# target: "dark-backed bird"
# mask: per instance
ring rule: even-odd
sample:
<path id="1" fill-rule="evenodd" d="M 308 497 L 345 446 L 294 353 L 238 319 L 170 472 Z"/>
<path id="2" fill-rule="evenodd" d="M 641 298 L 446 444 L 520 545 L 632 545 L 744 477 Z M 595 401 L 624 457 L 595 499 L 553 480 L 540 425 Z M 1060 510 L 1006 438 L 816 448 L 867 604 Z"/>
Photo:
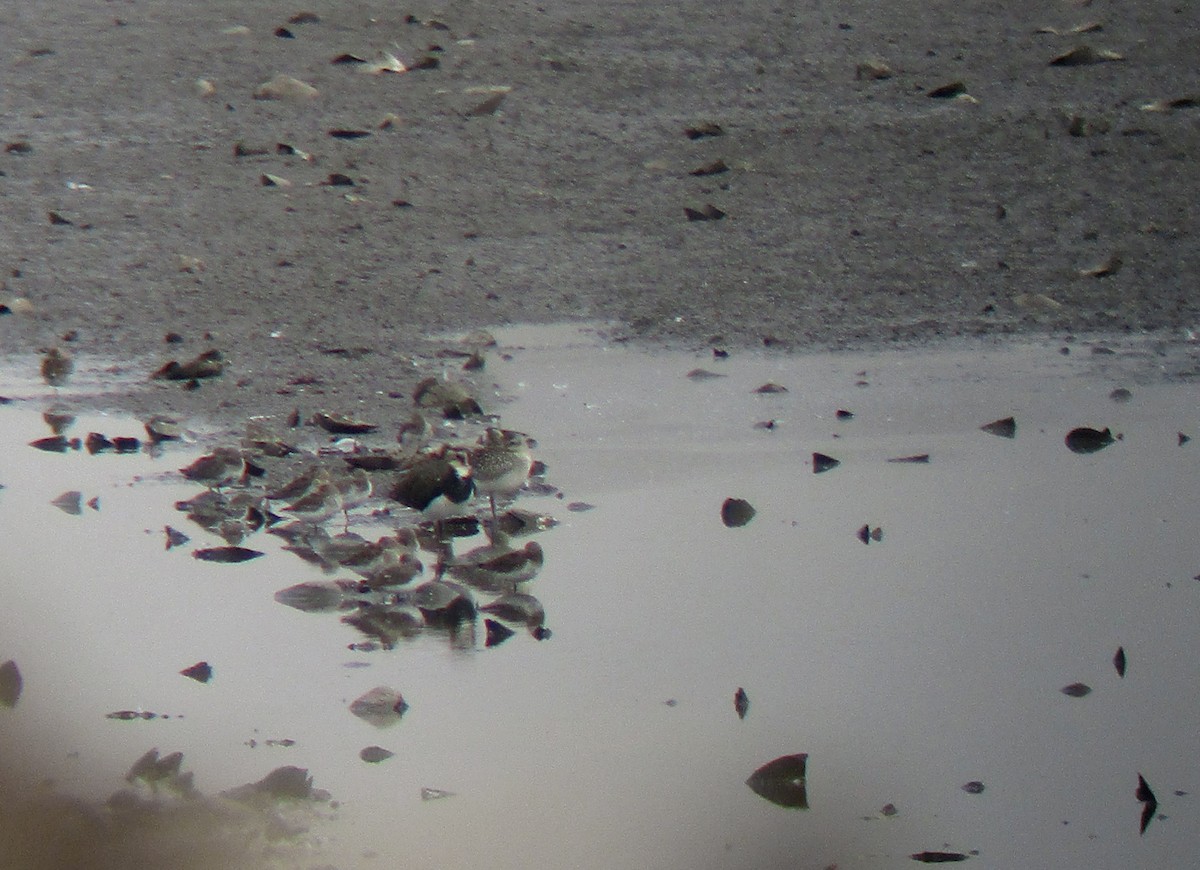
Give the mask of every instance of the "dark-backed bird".
<path id="1" fill-rule="evenodd" d="M 470 470 L 457 451 L 444 450 L 416 460 L 395 482 L 389 494 L 392 499 L 419 512 L 428 519 L 437 520 L 463 515 L 467 512 L 466 505 L 474 491 L 474 480 Z"/>

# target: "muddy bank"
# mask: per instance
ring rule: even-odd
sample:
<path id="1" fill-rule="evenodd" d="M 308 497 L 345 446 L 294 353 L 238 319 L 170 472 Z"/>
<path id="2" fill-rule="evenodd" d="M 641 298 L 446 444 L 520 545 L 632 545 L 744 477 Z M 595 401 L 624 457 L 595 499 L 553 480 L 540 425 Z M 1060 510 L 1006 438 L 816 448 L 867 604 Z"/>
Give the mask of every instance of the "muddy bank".
<path id="1" fill-rule="evenodd" d="M 972 3 L 743 5 L 735 15 L 709 2 L 662 7 L 453 3 L 409 7 L 370 2 L 283 4 L 153 2 L 119 7 L 82 4 L 2 11 L 4 146 L 0 155 L 1 301 L 28 300 L 32 313 L 0 316 L 0 351 L 20 354 L 60 342 L 138 373 L 216 346 L 230 357 L 229 375 L 188 394 L 164 387 L 121 400 L 130 407 L 227 418 L 323 405 L 402 418 L 418 377 L 451 366 L 427 335 L 500 323 L 599 319 L 630 340 L 689 346 L 773 347 L 782 352 L 1086 331 L 1178 335 L 1198 322 L 1195 176 L 1183 171 L 1200 131 L 1188 100 L 1145 111 L 1154 100 L 1188 98 L 1200 90 L 1192 56 L 1197 24 L 1173 3 L 1008 8 Z M 314 99 L 255 100 L 256 88 L 281 73 L 316 87 Z M 330 63 L 345 53 L 373 62 L 382 50 L 426 68 L 371 76 L 361 63 Z M 1076 67 L 1048 63 L 1080 43 L 1124 58 Z M 930 98 L 932 89 L 959 81 L 966 97 Z M 708 123 L 722 134 L 688 137 Z"/>

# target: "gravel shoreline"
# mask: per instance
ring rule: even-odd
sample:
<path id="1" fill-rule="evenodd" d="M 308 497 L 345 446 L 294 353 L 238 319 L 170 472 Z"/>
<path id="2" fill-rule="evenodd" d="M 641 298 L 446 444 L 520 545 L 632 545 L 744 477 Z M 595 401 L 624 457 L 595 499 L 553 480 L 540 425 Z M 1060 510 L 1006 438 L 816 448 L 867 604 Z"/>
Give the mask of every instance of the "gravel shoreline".
<path id="1" fill-rule="evenodd" d="M 671 7 L 452 3 L 412 9 L 374 2 L 277 4 L 155 2 L 125 7 L 76 4 L 2 11 L 5 122 L 0 160 L 0 303 L 32 311 L 0 317 L 0 350 L 7 356 L 62 344 L 80 356 L 117 360 L 130 375 L 216 347 L 230 358 L 229 373 L 189 393 L 161 386 L 131 394 L 125 407 L 230 421 L 294 407 L 297 389 L 332 410 L 406 418 L 412 387 L 425 375 L 458 366 L 430 336 L 513 322 L 612 321 L 616 337 L 658 346 L 768 348 L 770 352 L 927 345 L 951 339 L 1098 333 L 1179 337 L 1199 322 L 1196 179 L 1186 160 L 1198 150 L 1200 73 L 1191 61 L 1200 26 L 1183 8 L 1156 2 L 1131 8 L 1100 1 L 1039 11 L 974 2 L 782 8 L 754 1 L 734 15 L 710 2 Z M 437 66 L 381 76 L 330 60 L 344 53 L 374 60 L 382 50 Z M 282 73 L 316 87 L 314 99 L 255 100 L 255 89 Z M 1048 63 L 1080 43 L 1125 58 L 1074 67 Z M 958 81 L 969 98 L 934 99 L 929 91 Z M 722 134 L 689 137 L 712 123 Z"/>

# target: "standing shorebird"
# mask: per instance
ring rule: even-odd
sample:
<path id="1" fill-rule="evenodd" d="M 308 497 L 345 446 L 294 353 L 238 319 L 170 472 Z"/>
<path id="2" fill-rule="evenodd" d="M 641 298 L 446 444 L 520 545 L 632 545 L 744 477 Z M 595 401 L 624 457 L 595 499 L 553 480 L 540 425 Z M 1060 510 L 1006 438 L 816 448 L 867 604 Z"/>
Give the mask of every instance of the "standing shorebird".
<path id="1" fill-rule="evenodd" d="M 512 496 L 524 485 L 532 469 L 533 461 L 528 445 L 527 435 L 517 432 L 489 427 L 480 441 L 480 445 L 470 453 L 470 465 L 477 493 L 489 497 L 492 520 L 491 538 L 495 539 L 497 530 L 496 497 Z"/>
<path id="2" fill-rule="evenodd" d="M 316 473 L 306 489 L 291 503 L 283 507 L 283 511 L 303 523 L 318 526 L 342 511 L 343 502 L 337 486 L 326 469 L 321 468 Z"/>
<path id="3" fill-rule="evenodd" d="M 441 520 L 466 514 L 466 506 L 474 491 L 474 483 L 470 470 L 458 452 L 444 450 L 418 459 L 395 483 L 390 492 L 390 497 L 404 505 L 420 512 L 425 518 L 434 520 L 439 538 Z"/>
<path id="4" fill-rule="evenodd" d="M 222 486 L 238 482 L 244 482 L 247 470 L 243 455 L 238 449 L 229 447 L 218 447 L 212 453 L 202 456 L 186 467 L 180 470 L 184 477 L 191 481 L 204 484 L 212 489 L 220 489 Z"/>
<path id="5" fill-rule="evenodd" d="M 74 362 L 71 354 L 56 347 L 52 347 L 45 351 L 40 364 L 40 371 L 43 378 L 48 385 L 55 387 L 63 385 L 69 377 L 74 368 Z"/>
<path id="6" fill-rule="evenodd" d="M 349 512 L 354 508 L 361 506 L 369 501 L 373 493 L 372 481 L 366 471 L 361 468 L 355 468 L 347 474 L 338 474 L 331 478 L 337 493 L 341 509 L 345 519 L 345 529 L 349 531 Z"/>
<path id="7" fill-rule="evenodd" d="M 443 528 L 443 520 L 464 515 L 474 490 L 474 481 L 459 451 L 449 450 L 444 446 L 439 452 L 417 459 L 405 473 L 397 479 L 389 494 L 392 499 L 419 512 L 427 519 L 433 520 L 435 542 L 438 558 L 434 578 L 440 578 L 444 572 L 449 548 Z"/>

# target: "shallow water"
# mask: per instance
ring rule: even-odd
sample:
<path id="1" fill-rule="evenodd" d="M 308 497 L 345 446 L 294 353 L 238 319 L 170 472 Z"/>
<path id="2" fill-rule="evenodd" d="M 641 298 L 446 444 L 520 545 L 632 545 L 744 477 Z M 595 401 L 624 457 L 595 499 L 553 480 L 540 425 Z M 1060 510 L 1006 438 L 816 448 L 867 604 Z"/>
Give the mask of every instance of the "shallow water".
<path id="1" fill-rule="evenodd" d="M 532 434 L 561 497 L 522 495 L 517 506 L 555 515 L 561 525 L 539 534 L 546 566 L 526 587 L 543 601 L 552 637 L 540 643 L 524 632 L 489 650 L 482 635 L 428 630 L 393 650 L 349 650 L 365 637 L 330 613 L 306 613 L 275 603 L 274 592 L 299 582 L 330 579 L 261 533 L 246 543 L 268 555 L 240 565 L 192 560 L 189 549 L 222 543 L 189 524 L 171 505 L 200 491 L 174 473 L 204 445 L 122 456 L 42 453 L 24 445 L 48 433 L 39 411 L 71 395 L 8 379 L 0 392 L 24 399 L 1 408 L 0 514 L 10 544 L 1 550 L 0 658 L 18 662 L 26 685 L 16 709 L 0 709 L 0 740 L 13 784 L 53 777 L 59 792 L 103 799 L 147 748 L 181 752 L 206 795 L 259 778 L 280 765 L 301 765 L 340 803 L 331 820 L 315 823 L 298 866 L 805 867 L 908 867 L 914 851 L 978 851 L 973 866 L 1186 867 L 1197 849 L 1197 664 L 1200 604 L 1196 442 L 1179 445 L 1178 432 L 1200 435 L 1195 381 L 1161 373 L 1191 369 L 1187 348 L 1165 358 L 1134 344 L 1100 356 L 1084 344 L 931 353 L 782 357 L 738 353 L 728 360 L 605 346 L 588 331 L 555 328 L 501 332 L 508 359 L 489 359 L 503 425 Z M 780 755 L 808 752 L 808 811 L 775 807 L 743 784 L 754 769 Z M 353 699 L 380 684 L 400 690 L 411 707 L 396 726 L 379 730 L 348 712 Z M 1068 452 L 1063 435 L 1080 425 L 1109 426 L 1123 438 L 1095 455 Z M 81 416 L 71 432 L 143 435 L 136 420 Z M 1137 773 L 1156 790 L 1161 814 L 1138 836 Z M 747 499 L 758 513 L 746 527 L 725 528 L 719 510 L 727 496 Z M 49 503 L 66 489 L 100 500 L 72 517 Z M 979 425 L 1013 414 L 1018 426 L 1011 441 L 980 431 Z M 104 715 L 122 709 L 155 711 L 171 718 L 114 722 Z M 358 750 L 375 743 L 397 754 L 377 766 L 359 761 Z M 207 686 L 177 674 L 200 659 L 214 666 Z M 193 538 L 183 548 L 164 549 L 166 523 Z M 842 461 L 833 471 L 812 473 L 814 450 Z M 738 686 L 751 700 L 744 722 L 733 711 Z M 1130 661 L 1123 680 L 1111 664 L 1118 645 Z M 454 792 L 445 800 L 422 801 L 422 786 Z M 883 537 L 864 546 L 855 533 L 866 523 Z M 1076 681 L 1094 690 L 1080 699 L 1059 692 Z M 769 380 L 789 391 L 765 396 L 752 391 Z M 927 465 L 886 462 L 929 453 Z M 987 786 L 978 796 L 959 789 L 971 779 Z M 1116 386 L 1133 392 L 1126 403 L 1109 398 Z M 700 366 L 724 377 L 687 379 Z"/>

